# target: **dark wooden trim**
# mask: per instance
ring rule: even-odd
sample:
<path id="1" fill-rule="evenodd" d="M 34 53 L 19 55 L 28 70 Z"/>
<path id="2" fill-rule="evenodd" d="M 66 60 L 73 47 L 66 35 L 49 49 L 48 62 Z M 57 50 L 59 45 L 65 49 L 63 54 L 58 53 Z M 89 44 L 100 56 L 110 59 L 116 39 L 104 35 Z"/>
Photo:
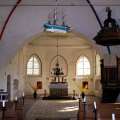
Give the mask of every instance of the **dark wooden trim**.
<path id="1" fill-rule="evenodd" d="M 15 10 L 22 0 L 18 0 L 14 6 L 13 7 L 5 21 L 0 34 L 0 40 L 1 40 L 4 33 L 6 27 L 11 17 Z"/>

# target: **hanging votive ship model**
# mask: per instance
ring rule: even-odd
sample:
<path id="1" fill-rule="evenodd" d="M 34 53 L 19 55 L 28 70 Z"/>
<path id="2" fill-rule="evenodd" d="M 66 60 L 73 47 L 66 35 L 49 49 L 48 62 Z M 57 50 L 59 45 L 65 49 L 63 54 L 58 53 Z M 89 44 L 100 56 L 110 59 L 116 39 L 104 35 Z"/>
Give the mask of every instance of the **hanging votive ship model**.
<path id="1" fill-rule="evenodd" d="M 116 21 L 116 20 L 111 17 L 111 12 L 112 12 L 110 8 L 108 6 L 106 9 L 107 14 L 108 12 L 108 17 L 104 22 L 104 26 L 102 28 L 95 37 L 94 39 L 98 45 L 99 44 L 105 46 L 120 45 L 120 29 Z"/>
<path id="2" fill-rule="evenodd" d="M 58 15 L 57 8 L 54 8 L 53 12 L 51 13 L 49 13 L 48 18 L 48 22 L 44 24 L 44 30 L 46 31 L 60 33 L 66 33 L 70 31 L 70 28 L 67 24 L 66 26 L 65 20 L 65 16 L 62 12 L 62 16 L 59 20 Z"/>

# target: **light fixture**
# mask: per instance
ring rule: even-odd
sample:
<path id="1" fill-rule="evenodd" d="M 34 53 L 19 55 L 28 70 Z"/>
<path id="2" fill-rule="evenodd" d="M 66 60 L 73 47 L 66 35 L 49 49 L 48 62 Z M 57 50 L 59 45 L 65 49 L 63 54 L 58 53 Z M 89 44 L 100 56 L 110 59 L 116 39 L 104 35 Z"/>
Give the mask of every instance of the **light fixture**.
<path id="1" fill-rule="evenodd" d="M 62 82 L 64 81 L 64 76 L 63 78 L 64 74 L 62 67 L 60 67 L 59 60 L 58 46 L 58 38 L 57 40 L 57 47 L 56 45 L 57 49 L 57 53 L 56 57 L 57 55 L 57 60 L 54 67 L 52 69 L 51 73 L 54 78 L 54 82 Z M 61 80 L 62 77 L 62 81 Z"/>
<path id="2" fill-rule="evenodd" d="M 44 24 L 44 31 L 52 32 L 61 33 L 66 33 L 70 31 L 70 27 L 65 23 L 65 16 L 63 12 L 62 11 L 62 15 L 60 18 L 60 14 L 58 13 L 60 13 L 57 8 L 58 7 L 54 8 L 54 10 L 53 11 L 49 13 L 48 18 L 48 22 Z M 56 0 L 56 7 L 57 5 L 58 0 Z"/>

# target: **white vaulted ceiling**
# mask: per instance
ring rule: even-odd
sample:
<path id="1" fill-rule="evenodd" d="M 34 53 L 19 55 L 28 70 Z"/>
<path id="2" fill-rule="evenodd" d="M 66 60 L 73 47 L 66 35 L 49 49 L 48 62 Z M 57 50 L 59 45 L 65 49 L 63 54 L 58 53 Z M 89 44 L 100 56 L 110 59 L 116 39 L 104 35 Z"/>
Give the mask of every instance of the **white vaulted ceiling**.
<path id="1" fill-rule="evenodd" d="M 0 41 L 0 68 L 1 66 L 6 64 L 27 41 L 31 37 L 43 31 L 43 24 L 48 21 L 47 20 L 48 14 L 56 5 L 56 0 L 23 0 L 14 12 L 9 21 L 7 25 L 2 38 Z M 95 42 L 92 40 L 97 33 L 100 29 L 100 27 L 93 12 L 86 2 L 86 0 L 58 0 L 58 7 L 59 9 L 63 9 L 66 15 L 66 21 L 69 26 L 71 26 L 73 31 L 76 31 L 81 33 L 85 35 L 93 44 Z M 102 23 L 106 17 L 106 7 L 110 6 L 113 12 L 112 11 L 112 16 L 116 19 L 120 26 L 120 13 L 119 15 L 120 9 L 120 0 L 90 0 L 92 4 L 93 4 L 98 15 Z M 6 19 L 10 11 L 17 0 L 0 0 L 0 32 Z M 118 50 L 119 50 L 119 46 L 115 46 L 117 47 L 111 47 L 112 53 L 113 53 L 120 56 Z M 104 47 L 98 47 L 101 48 L 101 51 L 107 53 L 107 49 Z"/>

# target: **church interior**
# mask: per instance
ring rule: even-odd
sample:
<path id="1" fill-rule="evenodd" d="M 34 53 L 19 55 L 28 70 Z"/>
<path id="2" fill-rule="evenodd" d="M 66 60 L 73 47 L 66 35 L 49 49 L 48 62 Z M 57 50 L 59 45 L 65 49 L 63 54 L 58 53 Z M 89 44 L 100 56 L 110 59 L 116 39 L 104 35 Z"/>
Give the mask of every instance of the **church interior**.
<path id="1" fill-rule="evenodd" d="M 51 0 L 0 0 L 0 74 L 0 120 L 120 120 L 120 51 L 120 16 L 119 12 L 120 10 L 120 0 Z"/>

